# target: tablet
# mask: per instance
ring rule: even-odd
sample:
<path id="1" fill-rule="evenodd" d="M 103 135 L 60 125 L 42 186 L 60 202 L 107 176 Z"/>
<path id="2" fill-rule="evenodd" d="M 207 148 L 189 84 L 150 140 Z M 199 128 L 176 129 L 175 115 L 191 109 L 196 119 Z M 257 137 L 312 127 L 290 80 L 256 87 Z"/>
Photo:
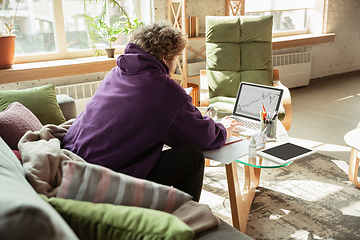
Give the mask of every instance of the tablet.
<path id="1" fill-rule="evenodd" d="M 257 155 L 261 156 L 267 159 L 280 164 L 285 164 L 292 161 L 299 159 L 312 154 L 316 151 L 315 150 L 305 147 L 290 143 L 284 143 L 279 145 L 262 150 L 257 152 Z"/>

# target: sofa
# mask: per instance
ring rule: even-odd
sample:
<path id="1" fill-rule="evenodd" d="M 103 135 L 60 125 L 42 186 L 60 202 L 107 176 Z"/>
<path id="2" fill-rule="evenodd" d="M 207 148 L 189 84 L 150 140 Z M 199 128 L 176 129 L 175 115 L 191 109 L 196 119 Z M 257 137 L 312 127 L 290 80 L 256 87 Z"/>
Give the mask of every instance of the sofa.
<path id="1" fill-rule="evenodd" d="M 83 172 L 89 172 L 89 164 L 82 161 L 63 161 L 62 168 L 55 173 L 55 178 L 59 178 L 61 184 L 58 189 L 59 196 L 54 195 L 52 190 L 57 188 L 56 184 L 50 181 L 45 190 L 43 181 L 40 188 L 35 191 L 33 181 L 40 181 L 43 176 L 28 171 L 30 165 L 35 166 L 39 163 L 36 158 L 43 149 L 38 149 L 34 143 L 47 142 L 41 139 L 37 142 L 25 142 L 26 137 L 38 136 L 34 134 L 46 129 L 47 134 L 65 124 L 70 120 L 76 117 L 76 105 L 74 100 L 66 95 L 56 95 L 54 85 L 48 85 L 30 89 L 0 92 L 0 215 L 0 233 L 1 239 L 110 239 L 245 239 L 252 239 L 229 225 L 219 218 L 216 226 L 200 231 L 194 230 L 192 221 L 199 218 L 199 215 L 191 215 L 187 218 L 183 216 L 185 212 L 180 212 L 189 201 L 168 212 L 159 208 L 149 208 L 142 206 L 116 205 L 104 200 L 93 202 L 76 198 L 71 199 L 71 188 L 74 195 L 79 195 L 80 189 L 84 189 L 84 185 L 88 181 L 78 181 L 74 185 L 75 173 L 72 180 L 65 177 L 75 163 L 76 168 L 75 172 L 83 167 Z M 95 171 L 105 172 L 113 177 L 122 180 L 126 178 L 126 188 L 133 181 L 137 182 L 146 180 L 133 179 L 129 176 L 113 173 L 99 166 L 90 166 Z M 30 151 L 29 158 L 25 155 L 21 155 L 23 149 Z M 156 186 L 161 197 L 161 190 L 168 186 Z M 150 182 L 140 182 L 145 186 L 156 185 Z M 54 153 L 50 151 L 50 160 L 54 161 Z M 201 218 L 194 225 L 201 225 Z M 107 197 L 113 185 L 109 185 Z M 181 195 L 178 191 L 177 195 L 186 198 L 186 194 Z M 104 191 L 99 186 L 97 191 Z M 133 204 L 138 199 L 131 199 Z M 72 154 L 65 153 L 67 158 Z M 144 200 L 147 194 L 142 194 Z M 97 178 L 93 174 L 91 178 Z M 48 142 L 53 140 L 48 138 Z M 88 179 L 89 184 L 92 179 Z"/>

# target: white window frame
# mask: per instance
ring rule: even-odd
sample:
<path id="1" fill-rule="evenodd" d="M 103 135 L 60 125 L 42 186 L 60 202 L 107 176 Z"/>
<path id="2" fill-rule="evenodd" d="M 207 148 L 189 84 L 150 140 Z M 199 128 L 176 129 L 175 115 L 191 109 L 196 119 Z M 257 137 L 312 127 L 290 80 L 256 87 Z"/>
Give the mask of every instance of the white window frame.
<path id="1" fill-rule="evenodd" d="M 55 43 L 57 52 L 51 53 L 46 53 L 27 55 L 23 55 L 19 56 L 15 55 L 14 63 L 20 63 L 39 62 L 55 60 L 69 59 L 87 57 L 91 57 L 95 54 L 90 50 L 86 50 L 68 51 L 67 48 L 66 36 L 64 19 L 63 14 L 63 9 L 62 0 L 52 0 L 53 4 L 54 22 L 54 27 Z M 145 1 L 143 0 L 133 0 L 133 4 L 135 9 L 139 10 L 138 16 L 139 20 L 146 22 L 150 17 L 150 13 L 149 8 L 145 7 L 150 4 L 150 0 Z M 125 46 L 121 46 L 116 48 L 116 54 L 123 53 Z M 139 5 L 142 7 L 138 9 Z"/>
<path id="2" fill-rule="evenodd" d="M 321 34 L 326 33 L 325 17 L 326 11 L 325 7 L 327 3 L 327 0 L 314 0 L 314 9 L 310 9 L 308 10 L 307 21 L 307 29 L 303 30 L 294 30 L 279 32 L 273 32 L 273 37 L 278 37 L 291 36 L 303 34 Z M 252 1 L 250 0 L 244 0 L 245 7 L 247 1 Z M 302 10 L 300 9 L 292 9 L 295 10 Z M 255 12 L 257 11 L 252 11 Z"/>

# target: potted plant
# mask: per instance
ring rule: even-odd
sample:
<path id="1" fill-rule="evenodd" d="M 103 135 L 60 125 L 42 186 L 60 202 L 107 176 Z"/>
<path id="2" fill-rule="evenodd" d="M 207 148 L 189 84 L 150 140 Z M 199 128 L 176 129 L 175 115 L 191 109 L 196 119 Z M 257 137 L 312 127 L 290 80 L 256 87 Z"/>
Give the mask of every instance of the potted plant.
<path id="1" fill-rule="evenodd" d="M 91 21 L 89 22 L 93 29 L 96 36 L 97 36 L 104 41 L 108 43 L 108 48 L 105 49 L 107 54 L 108 58 L 114 58 L 115 53 L 115 49 L 110 45 L 114 42 L 118 40 L 117 36 L 121 31 L 121 21 L 116 22 L 113 24 L 108 24 L 100 18 L 94 18 L 96 19 L 91 19 Z"/>
<path id="2" fill-rule="evenodd" d="M 102 3 L 103 7 L 102 11 L 98 16 L 92 17 L 86 13 L 86 4 L 84 5 L 86 22 L 87 24 L 89 41 L 93 52 L 95 56 L 101 55 L 100 51 L 96 48 L 96 42 L 100 39 L 108 43 L 108 47 L 109 48 L 105 49 L 109 58 L 113 58 L 116 50 L 112 47 L 112 43 L 118 41 L 118 34 L 130 35 L 136 28 L 144 23 L 138 20 L 137 16 L 131 21 L 126 12 L 122 6 L 115 0 L 90 0 L 90 2 Z M 120 20 L 112 24 L 109 24 L 105 21 L 106 17 L 106 11 L 108 4 L 112 4 L 112 7 L 117 8 L 121 15 Z"/>
<path id="3" fill-rule="evenodd" d="M 114 58 L 115 52 L 115 48 L 112 48 L 112 43 L 117 41 L 118 39 L 118 34 L 122 34 L 127 35 L 131 34 L 133 30 L 135 30 L 138 26 L 144 24 L 136 18 L 132 21 L 126 16 L 125 21 L 120 20 L 112 24 L 108 24 L 103 20 L 101 16 L 95 17 L 93 18 L 89 16 L 85 16 L 89 19 L 89 23 L 96 36 L 107 43 L 109 47 L 105 49 L 109 58 Z"/>
<path id="4" fill-rule="evenodd" d="M 17 0 L 17 4 L 14 17 L 13 23 L 9 25 L 10 24 L 4 23 L 6 27 L 6 28 L 4 32 L 0 33 L 0 69 L 12 68 L 14 58 L 15 50 L 15 37 L 16 39 L 15 30 L 15 22 L 17 10 L 18 8 L 19 0 Z M 0 0 L 1 4 L 2 0 Z"/>

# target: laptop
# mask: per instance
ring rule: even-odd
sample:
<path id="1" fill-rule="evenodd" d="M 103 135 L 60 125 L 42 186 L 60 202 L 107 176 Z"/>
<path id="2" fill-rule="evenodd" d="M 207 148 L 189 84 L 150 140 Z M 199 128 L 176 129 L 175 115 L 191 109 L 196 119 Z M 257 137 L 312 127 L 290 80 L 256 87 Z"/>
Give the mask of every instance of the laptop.
<path id="1" fill-rule="evenodd" d="M 282 97 L 283 90 L 278 88 L 262 85 L 245 82 L 241 82 L 238 91 L 237 96 L 232 115 L 228 116 L 235 119 L 242 124 L 240 126 L 236 127 L 234 131 L 244 136 L 250 136 L 257 132 L 259 132 L 261 127 L 260 126 L 261 121 L 260 118 L 260 113 L 264 105 L 264 107 L 267 113 L 271 115 L 278 112 Z"/>

